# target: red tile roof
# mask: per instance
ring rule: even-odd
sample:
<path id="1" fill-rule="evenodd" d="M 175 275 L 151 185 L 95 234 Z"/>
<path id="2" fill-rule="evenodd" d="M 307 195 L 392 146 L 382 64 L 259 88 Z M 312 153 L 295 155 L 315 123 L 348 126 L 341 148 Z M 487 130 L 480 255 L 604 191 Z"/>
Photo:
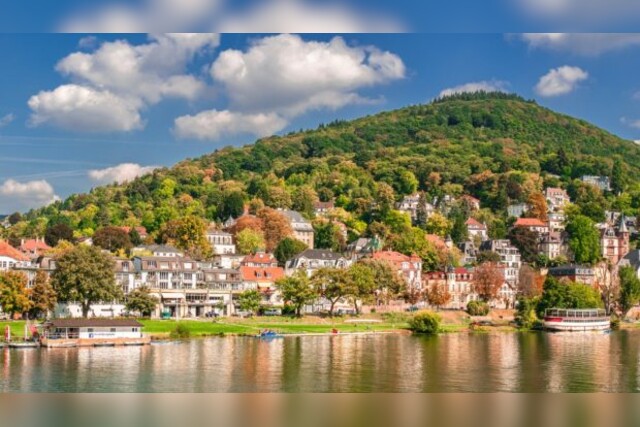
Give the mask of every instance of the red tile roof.
<path id="1" fill-rule="evenodd" d="M 17 261 L 28 261 L 29 258 L 13 247 L 4 241 L 0 241 L 0 256 L 4 256 L 13 259 Z"/>
<path id="2" fill-rule="evenodd" d="M 42 250 L 45 251 L 51 249 L 51 247 L 41 240 L 35 239 L 26 240 L 21 244 L 20 249 L 25 252 L 34 252 Z"/>
<path id="3" fill-rule="evenodd" d="M 536 218 L 518 218 L 514 225 L 516 227 L 547 227 L 546 223 Z"/>
<path id="4" fill-rule="evenodd" d="M 242 265 L 253 264 L 277 264 L 278 262 L 272 253 L 258 252 L 252 255 L 248 255 L 244 257 L 241 263 Z"/>
<path id="5" fill-rule="evenodd" d="M 466 225 L 480 228 L 486 228 L 486 226 L 473 218 L 469 218 L 466 222 Z"/>
<path id="6" fill-rule="evenodd" d="M 277 267 L 257 267 L 241 266 L 240 271 L 243 281 L 253 282 L 272 283 L 285 276 L 284 269 Z"/>
<path id="7" fill-rule="evenodd" d="M 411 256 L 407 256 L 398 252 L 392 251 L 382 251 L 380 252 L 375 252 L 372 257 L 373 259 L 387 261 L 394 263 L 409 262 L 415 262 L 422 260 L 416 255 Z"/>
<path id="8" fill-rule="evenodd" d="M 427 234 L 426 237 L 427 241 L 428 241 L 434 244 L 437 248 L 441 248 L 446 247 L 446 243 L 444 239 L 441 237 L 435 234 Z"/>

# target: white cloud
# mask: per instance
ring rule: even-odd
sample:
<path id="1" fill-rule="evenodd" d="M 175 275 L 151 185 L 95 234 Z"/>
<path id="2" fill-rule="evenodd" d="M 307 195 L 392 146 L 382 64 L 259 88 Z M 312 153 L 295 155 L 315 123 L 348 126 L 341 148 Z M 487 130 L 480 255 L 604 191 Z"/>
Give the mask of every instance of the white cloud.
<path id="1" fill-rule="evenodd" d="M 221 53 L 210 69 L 212 77 L 226 88 L 228 96 L 234 109 L 242 111 L 272 111 L 289 117 L 301 114 L 309 110 L 325 108 L 336 109 L 352 103 L 370 102 L 357 93 L 358 89 L 401 79 L 405 76 L 405 65 L 399 56 L 372 46 L 356 47 L 348 46 L 342 37 L 335 37 L 328 42 L 306 41 L 296 35 L 278 35 L 255 40 L 247 51 L 227 50 Z"/>
<path id="2" fill-rule="evenodd" d="M 628 126 L 636 129 L 640 129 L 640 119 L 630 119 L 626 117 L 623 117 L 620 119 L 621 123 L 622 123 Z"/>
<path id="3" fill-rule="evenodd" d="M 598 25 L 625 22 L 635 22 L 640 15 L 640 3 L 632 0 L 519 0 L 515 2 L 528 18 L 544 19 L 548 21 L 568 23 L 575 25 Z"/>
<path id="4" fill-rule="evenodd" d="M 121 183 L 131 181 L 137 177 L 147 174 L 158 168 L 158 166 L 143 166 L 133 163 L 123 163 L 116 166 L 97 170 L 90 170 L 87 175 L 93 180 L 97 182 L 106 184 L 109 183 Z"/>
<path id="5" fill-rule="evenodd" d="M 440 92 L 439 97 L 449 96 L 451 95 L 463 93 L 472 93 L 484 91 L 485 92 L 505 92 L 508 85 L 508 82 L 503 81 L 490 80 L 492 81 L 485 81 L 471 82 L 460 85 L 450 88 L 445 89 Z"/>
<path id="6" fill-rule="evenodd" d="M 580 82 L 585 80 L 589 77 L 587 72 L 578 67 L 567 66 L 563 66 L 558 68 L 550 70 L 547 74 L 541 77 L 535 88 L 537 94 L 544 97 L 552 97 L 571 93 L 577 86 Z"/>
<path id="7" fill-rule="evenodd" d="M 210 21 L 222 0 L 146 0 L 135 5 L 127 4 L 112 4 L 99 8 L 94 7 L 78 12 L 64 20 L 60 27 L 62 32 L 81 33 L 138 33 L 170 31 L 182 32 L 187 31 L 194 31 L 194 27 Z"/>
<path id="8" fill-rule="evenodd" d="M 526 33 L 519 35 L 530 47 L 553 50 L 561 52 L 570 52 L 578 55 L 595 56 L 611 51 L 620 50 L 630 47 L 636 46 L 640 46 L 640 34 L 626 33 Z"/>
<path id="9" fill-rule="evenodd" d="M 72 84 L 63 85 L 52 91 L 44 91 L 30 99 L 29 105 L 33 111 L 30 123 L 37 125 L 48 123 L 71 130 L 100 132 L 107 131 L 129 131 L 144 127 L 139 111 L 168 97 L 192 100 L 201 95 L 207 88 L 206 84 L 186 71 L 186 67 L 198 53 L 217 47 L 219 43 L 219 35 L 207 33 L 199 34 L 169 34 L 150 35 L 150 43 L 133 45 L 123 40 L 106 42 L 93 52 L 75 52 L 62 59 L 56 66 L 56 70 L 70 79 Z"/>
<path id="10" fill-rule="evenodd" d="M 220 20 L 216 31 L 227 33 L 356 33 L 396 33 L 405 31 L 402 25 L 387 17 L 376 16 L 363 10 L 356 10 L 348 7 L 343 3 L 321 4 L 302 1 L 282 0 L 270 0 L 259 2 L 257 7 L 227 16 Z"/>
<path id="11" fill-rule="evenodd" d="M 28 104 L 32 111 L 32 115 L 30 121 L 32 125 L 51 124 L 68 130 L 84 132 L 106 132 L 121 131 L 125 132 L 143 128 L 144 125 L 139 112 L 141 105 L 138 100 L 122 98 L 108 91 L 94 89 L 76 85 L 63 85 L 52 91 L 43 91 L 29 99 Z"/>
<path id="12" fill-rule="evenodd" d="M 228 111 L 223 111 L 211 110 L 209 111 L 204 111 L 192 116 L 183 116 L 176 119 L 175 124 L 174 131 L 177 136 L 181 138 L 186 138 L 215 141 L 227 136 L 238 134 L 249 134 L 259 137 L 268 136 L 272 135 L 286 127 L 287 123 L 285 119 L 274 113 L 264 114 L 265 113 L 250 114 L 246 114 Z"/>
<path id="13" fill-rule="evenodd" d="M 37 180 L 25 182 L 19 182 L 9 178 L 0 185 L 0 212 L 8 213 L 15 211 L 22 211 L 47 205 L 59 199 L 55 194 L 53 187 L 46 180 Z"/>
<path id="14" fill-rule="evenodd" d="M 15 120 L 15 116 L 13 113 L 9 113 L 1 117 L 0 118 L 0 128 L 7 126 Z"/>

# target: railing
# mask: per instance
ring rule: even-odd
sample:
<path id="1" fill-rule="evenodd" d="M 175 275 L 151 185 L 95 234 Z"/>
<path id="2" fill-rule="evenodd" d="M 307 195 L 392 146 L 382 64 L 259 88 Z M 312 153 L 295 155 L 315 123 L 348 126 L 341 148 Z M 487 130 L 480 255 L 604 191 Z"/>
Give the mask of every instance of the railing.
<path id="1" fill-rule="evenodd" d="M 44 337 L 44 338 L 52 340 L 59 339 L 78 339 L 79 337 L 79 333 L 46 333 Z"/>

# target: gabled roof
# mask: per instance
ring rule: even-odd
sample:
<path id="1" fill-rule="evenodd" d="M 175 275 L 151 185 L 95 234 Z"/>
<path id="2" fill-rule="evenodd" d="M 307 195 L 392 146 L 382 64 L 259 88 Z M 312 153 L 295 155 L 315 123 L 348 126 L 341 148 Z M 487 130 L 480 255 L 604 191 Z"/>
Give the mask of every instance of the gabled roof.
<path id="1" fill-rule="evenodd" d="M 291 259 L 297 259 L 304 258 L 318 260 L 338 260 L 343 257 L 342 255 L 333 251 L 324 249 L 307 249 Z"/>
<path id="2" fill-rule="evenodd" d="M 46 251 L 52 248 L 42 240 L 36 239 L 28 239 L 23 242 L 20 247 L 21 250 L 27 252 Z"/>
<path id="3" fill-rule="evenodd" d="M 387 261 L 394 263 L 411 262 L 420 261 L 420 259 L 417 255 L 409 256 L 405 255 L 398 252 L 392 251 L 382 251 L 378 252 L 375 252 L 372 256 L 373 259 Z"/>
<path id="4" fill-rule="evenodd" d="M 284 270 L 280 267 L 257 267 L 241 266 L 239 269 L 241 276 L 244 281 L 255 282 L 274 282 L 285 276 Z"/>
<path id="5" fill-rule="evenodd" d="M 0 241 L 0 256 L 4 256 L 13 259 L 17 261 L 27 261 L 30 259 L 5 241 Z"/>
<path id="6" fill-rule="evenodd" d="M 466 221 L 466 225 L 478 228 L 486 228 L 486 226 L 475 219 L 474 218 L 470 218 Z"/>
<path id="7" fill-rule="evenodd" d="M 518 218 L 514 225 L 516 227 L 547 227 L 546 223 L 536 218 Z"/>
<path id="8" fill-rule="evenodd" d="M 250 264 L 277 264 L 277 260 L 273 254 L 269 253 L 261 252 L 257 252 L 257 253 L 250 255 L 245 256 L 241 262 L 243 265 Z"/>

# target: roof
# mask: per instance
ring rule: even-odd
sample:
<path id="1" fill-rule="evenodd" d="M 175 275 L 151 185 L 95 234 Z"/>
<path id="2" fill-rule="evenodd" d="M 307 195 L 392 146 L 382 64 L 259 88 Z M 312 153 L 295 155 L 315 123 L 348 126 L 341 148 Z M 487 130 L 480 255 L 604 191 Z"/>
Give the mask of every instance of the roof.
<path id="1" fill-rule="evenodd" d="M 278 262 L 272 253 L 258 252 L 257 253 L 250 255 L 245 256 L 242 261 L 243 264 L 251 264 L 249 263 L 258 264 L 270 264 Z"/>
<path id="2" fill-rule="evenodd" d="M 547 227 L 546 223 L 536 218 L 518 218 L 514 225 L 516 227 Z"/>
<path id="3" fill-rule="evenodd" d="M 486 226 L 475 219 L 474 218 L 470 218 L 466 221 L 466 225 L 480 228 L 486 228 Z"/>
<path id="4" fill-rule="evenodd" d="M 344 257 L 340 254 L 330 250 L 320 249 L 307 249 L 291 259 L 305 258 L 309 259 L 326 260 L 337 260 Z"/>
<path id="5" fill-rule="evenodd" d="M 551 187 L 549 187 L 545 190 L 547 194 L 556 194 L 566 196 L 568 196 L 566 190 L 565 190 L 561 188 Z"/>
<path id="6" fill-rule="evenodd" d="M 373 254 L 372 258 L 378 260 L 382 260 L 396 263 L 403 262 L 408 262 L 417 261 L 421 259 L 415 255 L 409 256 L 393 251 L 380 251 Z"/>
<path id="7" fill-rule="evenodd" d="M 148 233 L 145 227 L 143 226 L 136 226 L 132 228 L 138 232 L 139 235 L 147 235 Z M 127 233 L 130 233 L 131 231 L 132 227 L 128 226 L 120 226 L 122 227 L 117 227 L 119 228 Z"/>
<path id="8" fill-rule="evenodd" d="M 257 282 L 274 282 L 285 276 L 284 270 L 280 267 L 259 267 L 241 266 L 239 270 L 244 281 Z"/>
<path id="9" fill-rule="evenodd" d="M 314 203 L 314 209 L 318 210 L 319 209 L 330 209 L 334 208 L 334 203 L 333 201 L 323 202 L 319 201 Z"/>
<path id="10" fill-rule="evenodd" d="M 20 249 L 24 251 L 33 252 L 41 250 L 48 250 L 52 248 L 42 240 L 36 239 L 30 239 L 26 240 L 21 244 Z"/>
<path id="11" fill-rule="evenodd" d="M 134 319 L 117 319 L 95 318 L 86 319 L 80 318 L 75 318 L 71 319 L 53 319 L 45 324 L 57 328 L 69 328 L 92 327 L 142 327 L 143 325 Z"/>
<path id="12" fill-rule="evenodd" d="M 571 275 L 588 273 L 586 274 L 594 274 L 593 268 L 587 266 L 575 265 L 561 265 L 563 266 L 554 267 L 549 269 L 549 274 L 553 276 Z"/>
<path id="13" fill-rule="evenodd" d="M 438 248 L 446 247 L 446 243 L 444 239 L 442 237 L 435 234 L 427 234 L 426 237 L 427 241 L 428 241 L 433 244 Z"/>
<path id="14" fill-rule="evenodd" d="M 464 195 L 460 198 L 476 203 L 480 203 L 480 200 L 470 195 Z"/>
<path id="15" fill-rule="evenodd" d="M 16 249 L 10 245 L 5 241 L 0 241 L 0 256 L 4 256 L 13 259 L 17 261 L 28 261 L 29 258 Z"/>
<path id="16" fill-rule="evenodd" d="M 181 251 L 176 248 L 172 246 L 166 245 L 162 245 L 154 244 L 152 245 L 142 246 L 143 248 L 152 252 L 173 253 L 182 253 Z"/>

